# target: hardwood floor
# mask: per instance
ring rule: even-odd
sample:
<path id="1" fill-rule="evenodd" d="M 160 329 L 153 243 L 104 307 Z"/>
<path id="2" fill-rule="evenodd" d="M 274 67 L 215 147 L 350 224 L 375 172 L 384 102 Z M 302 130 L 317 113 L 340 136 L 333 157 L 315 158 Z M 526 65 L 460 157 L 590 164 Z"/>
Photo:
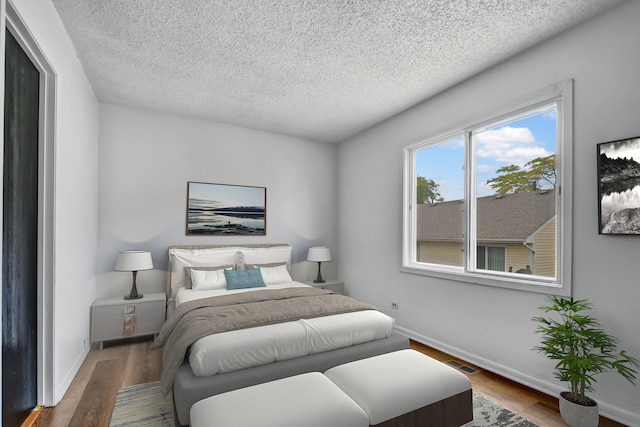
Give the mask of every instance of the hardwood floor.
<path id="1" fill-rule="evenodd" d="M 62 400 L 56 407 L 45 409 L 42 414 L 39 426 L 44 427 L 73 427 L 77 426 L 90 427 L 108 427 L 118 389 L 132 385 L 160 380 L 162 350 L 149 350 L 153 342 L 150 336 L 147 338 L 118 341 L 104 344 L 104 349 L 99 351 L 97 343 L 93 346 L 82 366 Z"/>
<path id="2" fill-rule="evenodd" d="M 411 347 L 433 358 L 444 362 L 452 360 L 478 370 L 479 372 L 469 376 L 474 392 L 536 424 L 541 427 L 566 427 L 559 413 L 557 398 L 552 397 L 490 372 L 485 371 L 478 367 L 439 351 L 416 342 L 412 340 Z M 600 427 L 624 427 L 624 425 L 600 416 Z"/>
<path id="3" fill-rule="evenodd" d="M 104 349 L 100 350 L 94 345 L 69 389 L 60 403 L 55 408 L 47 408 L 42 412 L 38 426 L 69 427 L 108 427 L 118 388 L 159 380 L 161 373 L 161 351 L 150 351 L 152 339 L 138 339 L 104 344 Z M 411 347 L 441 361 L 453 360 L 481 371 L 469 376 L 475 392 L 527 419 L 541 427 L 565 426 L 558 411 L 557 399 L 523 386 L 426 346 L 413 341 Z M 601 417 L 600 427 L 624 427 L 623 425 Z"/>

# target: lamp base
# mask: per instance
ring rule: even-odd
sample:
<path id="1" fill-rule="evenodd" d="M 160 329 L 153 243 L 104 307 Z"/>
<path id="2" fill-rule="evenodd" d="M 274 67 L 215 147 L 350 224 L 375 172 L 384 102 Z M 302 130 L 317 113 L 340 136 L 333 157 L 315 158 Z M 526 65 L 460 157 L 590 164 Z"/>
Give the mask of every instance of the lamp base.
<path id="1" fill-rule="evenodd" d="M 132 287 L 129 295 L 127 295 L 123 298 L 126 300 L 130 300 L 139 299 L 143 297 L 143 295 L 142 294 L 138 294 L 136 283 L 137 271 L 132 272 L 133 276 Z"/>
<path id="2" fill-rule="evenodd" d="M 322 277 L 321 272 L 321 262 L 318 262 L 318 274 L 316 280 L 312 281 L 315 283 L 325 283 L 325 281 Z"/>

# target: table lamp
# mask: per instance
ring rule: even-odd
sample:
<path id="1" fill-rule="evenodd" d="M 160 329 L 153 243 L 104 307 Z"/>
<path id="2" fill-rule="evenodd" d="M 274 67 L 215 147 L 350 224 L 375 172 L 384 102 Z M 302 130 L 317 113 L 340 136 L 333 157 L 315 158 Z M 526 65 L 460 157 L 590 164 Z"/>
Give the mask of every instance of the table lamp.
<path id="1" fill-rule="evenodd" d="M 129 295 L 123 297 L 128 300 L 131 299 L 138 299 L 143 297 L 143 295 L 137 293 L 136 280 L 137 272 L 143 270 L 149 270 L 153 268 L 153 265 L 151 255 L 149 251 L 129 250 L 125 251 L 121 251 L 118 256 L 115 267 L 115 271 L 131 271 L 133 275 L 132 287 Z"/>
<path id="2" fill-rule="evenodd" d="M 331 261 L 331 256 L 330 251 L 328 247 L 316 247 L 309 247 L 307 261 L 318 262 L 318 274 L 316 280 L 314 280 L 314 283 L 325 283 L 321 275 L 321 263 L 327 261 Z"/>

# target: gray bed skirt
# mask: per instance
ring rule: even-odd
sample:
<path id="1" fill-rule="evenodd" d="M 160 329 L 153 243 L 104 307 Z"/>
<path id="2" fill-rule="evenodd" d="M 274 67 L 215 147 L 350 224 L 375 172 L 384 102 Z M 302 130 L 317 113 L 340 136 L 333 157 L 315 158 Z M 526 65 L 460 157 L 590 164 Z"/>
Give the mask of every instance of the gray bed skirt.
<path id="1" fill-rule="evenodd" d="M 173 389 L 174 404 L 179 423 L 185 425 L 190 425 L 190 408 L 196 402 L 210 396 L 241 388 L 308 372 L 323 372 L 331 368 L 345 363 L 395 351 L 409 348 L 409 338 L 395 333 L 388 338 L 349 347 L 278 362 L 237 371 L 219 374 L 207 377 L 196 377 L 192 372 L 187 361 L 181 366 L 176 374 Z"/>

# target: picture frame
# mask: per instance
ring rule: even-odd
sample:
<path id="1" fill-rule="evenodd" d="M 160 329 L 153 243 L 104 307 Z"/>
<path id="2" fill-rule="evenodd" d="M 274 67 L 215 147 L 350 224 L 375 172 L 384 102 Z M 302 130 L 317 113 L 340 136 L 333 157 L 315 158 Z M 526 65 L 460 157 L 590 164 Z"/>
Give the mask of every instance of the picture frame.
<path id="1" fill-rule="evenodd" d="M 266 235 L 266 187 L 256 187 L 252 186 L 197 182 L 188 181 L 187 186 L 187 210 L 186 235 Z"/>
<path id="2" fill-rule="evenodd" d="M 597 144 L 598 205 L 598 233 L 604 235 L 640 235 L 640 137 L 629 138 Z"/>

